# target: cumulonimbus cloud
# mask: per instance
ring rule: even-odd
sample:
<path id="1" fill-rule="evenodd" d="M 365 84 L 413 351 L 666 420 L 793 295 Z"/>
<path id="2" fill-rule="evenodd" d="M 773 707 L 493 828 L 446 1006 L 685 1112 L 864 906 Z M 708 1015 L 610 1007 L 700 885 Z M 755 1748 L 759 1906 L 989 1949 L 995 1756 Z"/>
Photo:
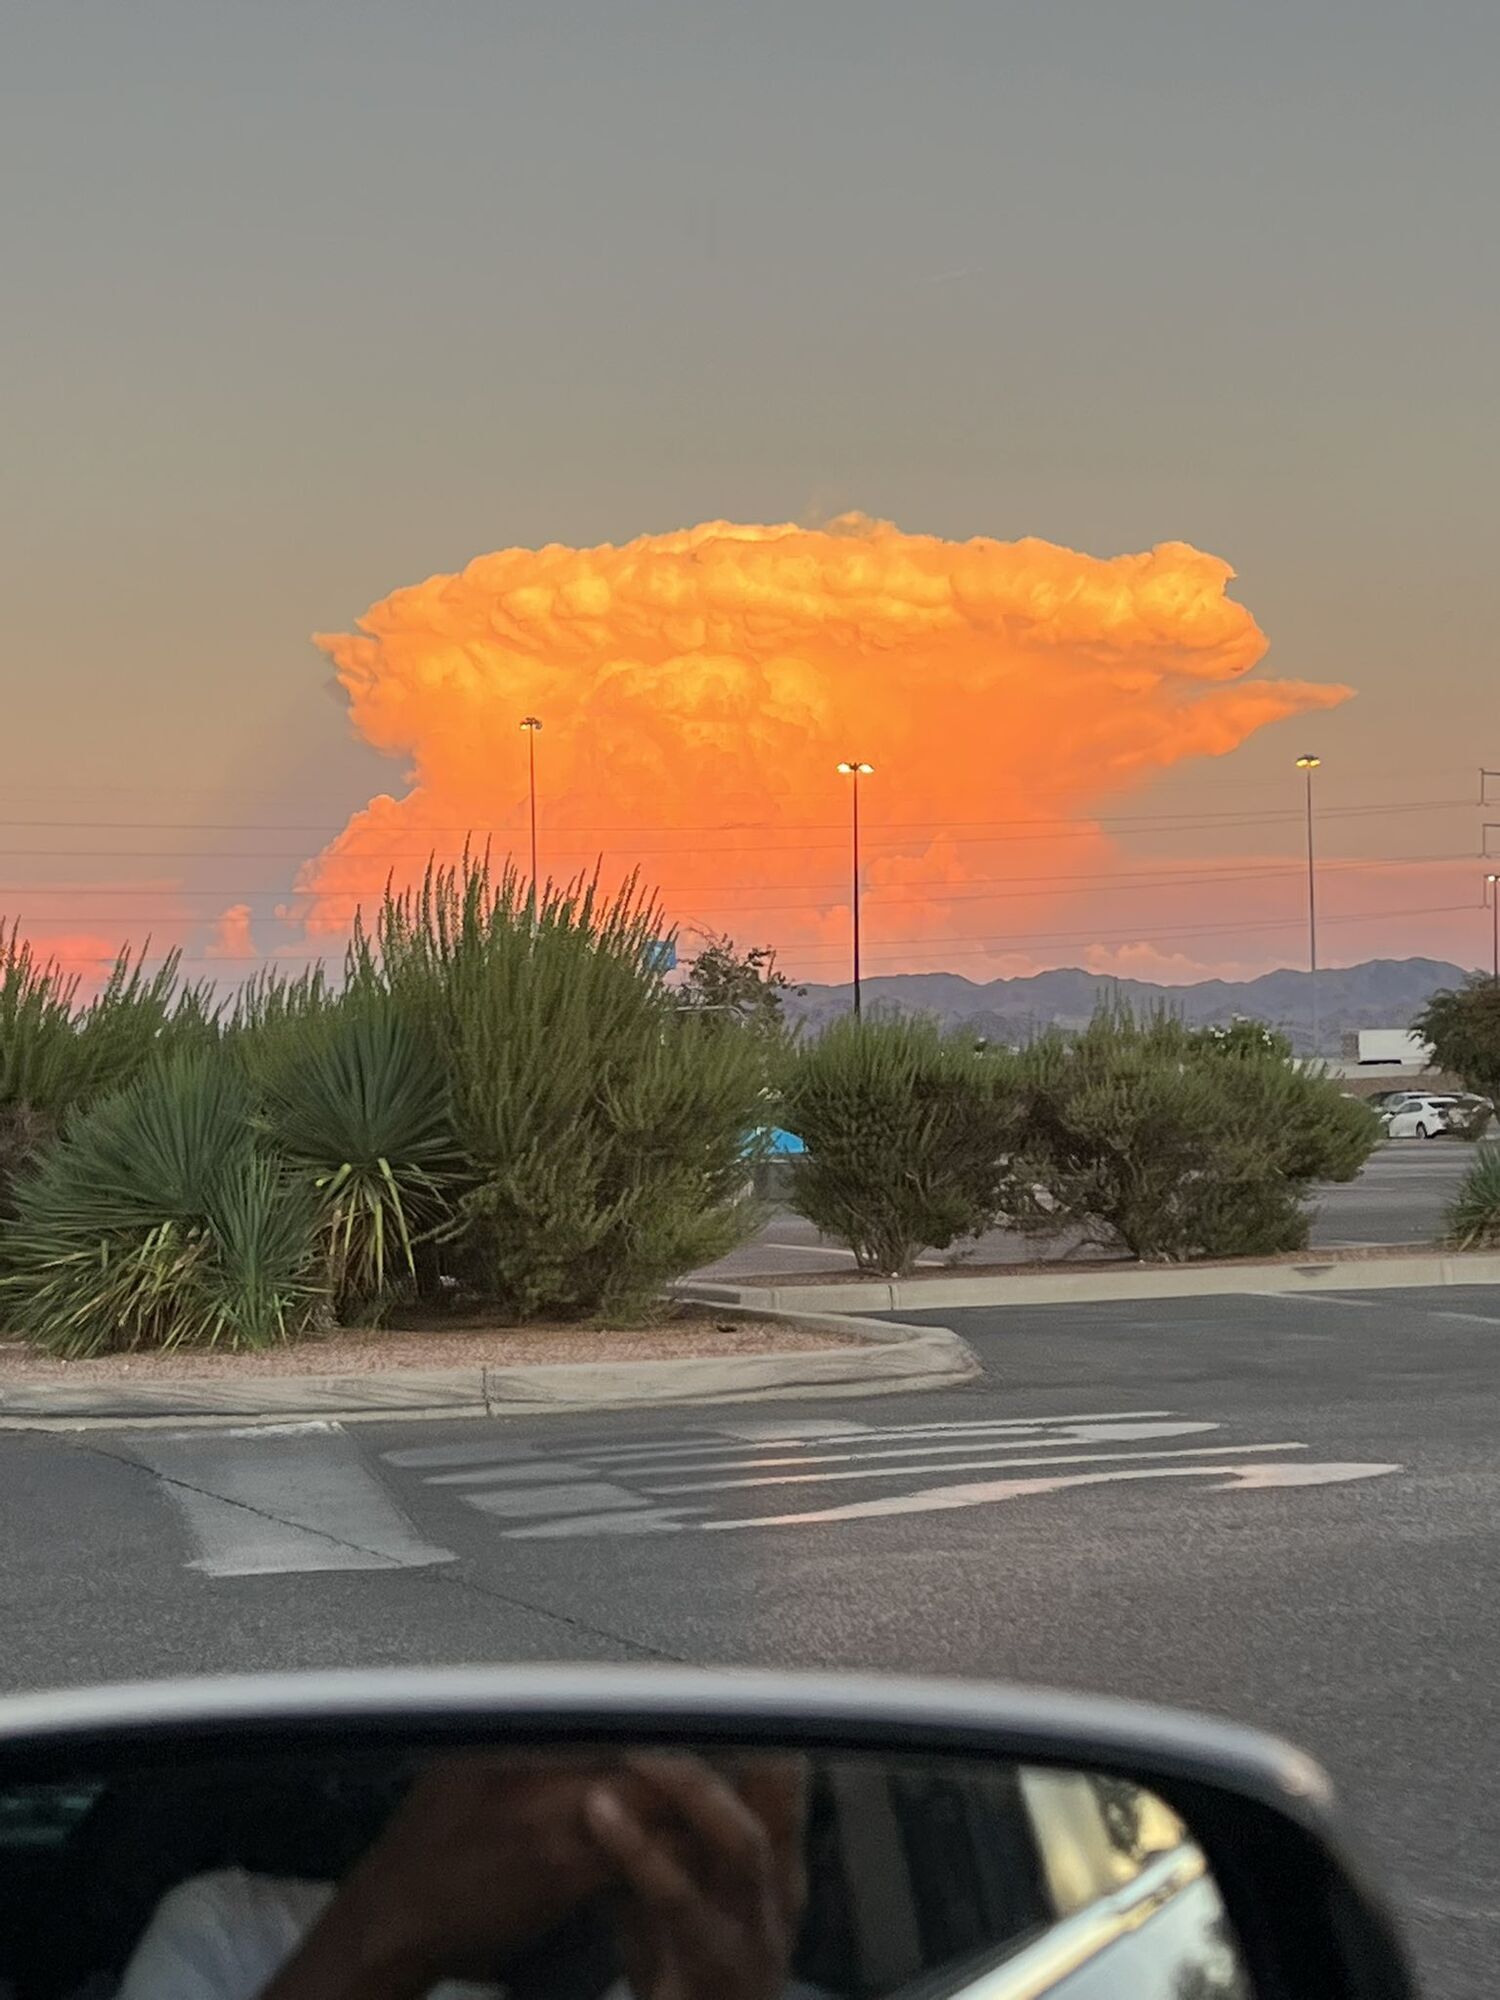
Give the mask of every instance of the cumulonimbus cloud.
<path id="1" fill-rule="evenodd" d="M 1250 612 L 1228 595 L 1229 564 L 1181 542 L 1103 560 L 1038 540 L 952 542 L 854 516 L 820 529 L 711 523 L 618 546 L 510 548 L 384 597 L 347 633 L 320 635 L 360 737 L 407 765 L 407 790 L 373 799 L 300 875 L 293 909 L 315 937 L 344 930 L 355 905 L 478 842 L 528 865 L 526 715 L 537 716 L 540 872 L 564 878 L 599 862 L 608 880 L 638 868 L 676 920 L 773 942 L 810 963 L 847 933 L 849 796 L 834 766 L 853 757 L 876 767 L 864 787 L 867 939 L 901 940 L 1039 927 L 1046 900 L 1019 913 L 1004 889 L 1050 865 L 1068 872 L 1109 865 L 1110 845 L 1092 817 L 1184 758 L 1226 755 L 1264 725 L 1338 704 L 1350 690 L 1255 675 L 1268 642 Z"/>

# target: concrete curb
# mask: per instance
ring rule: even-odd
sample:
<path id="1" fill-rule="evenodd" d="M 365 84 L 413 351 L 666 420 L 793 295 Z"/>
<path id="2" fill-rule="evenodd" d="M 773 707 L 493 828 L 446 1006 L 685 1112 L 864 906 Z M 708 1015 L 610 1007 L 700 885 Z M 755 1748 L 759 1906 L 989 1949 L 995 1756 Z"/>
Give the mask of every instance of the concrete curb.
<path id="1" fill-rule="evenodd" d="M 1500 1252 L 1434 1252 L 1347 1261 L 1311 1253 L 1304 1262 L 1207 1265 L 1143 1265 L 1099 1271 L 1077 1268 L 1013 1275 L 960 1275 L 888 1281 L 865 1279 L 819 1284 L 730 1285 L 697 1283 L 677 1288 L 679 1297 L 739 1310 L 754 1306 L 783 1319 L 815 1311 L 819 1304 L 861 1314 L 959 1307 L 1082 1303 L 1107 1300 L 1198 1297 L 1243 1293 L 1302 1293 L 1411 1287 L 1500 1284 Z"/>
<path id="2" fill-rule="evenodd" d="M 118 1423 L 170 1419 L 241 1418 L 283 1421 L 316 1416 L 471 1417 L 577 1413 L 584 1411 L 829 1394 L 863 1395 L 951 1386 L 982 1371 L 969 1345 L 950 1329 L 871 1322 L 825 1311 L 781 1312 L 758 1300 L 734 1308 L 748 1317 L 794 1320 L 805 1328 L 858 1334 L 858 1344 L 792 1352 L 623 1363 L 528 1364 L 459 1370 L 408 1371 L 347 1377 L 319 1376 L 151 1383 L 42 1384 L 0 1391 L 0 1430 L 61 1421 Z"/>

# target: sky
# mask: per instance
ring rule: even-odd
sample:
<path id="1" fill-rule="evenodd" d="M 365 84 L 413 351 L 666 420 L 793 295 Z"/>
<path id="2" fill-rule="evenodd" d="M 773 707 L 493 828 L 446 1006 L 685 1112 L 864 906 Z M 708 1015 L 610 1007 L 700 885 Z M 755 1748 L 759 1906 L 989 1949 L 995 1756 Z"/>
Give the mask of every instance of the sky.
<path id="1" fill-rule="evenodd" d="M 1322 957 L 1489 957 L 1477 768 L 1500 763 L 1490 596 L 1500 264 L 1490 209 L 1500 167 L 1500 16 L 1490 4 L 1169 0 L 594 4 L 64 3 L 14 9 L 0 66 L 0 529 L 6 614 L 0 910 L 81 968 L 147 933 L 214 977 L 335 947 L 344 899 L 474 822 L 525 862 L 524 714 L 548 708 L 537 744 L 544 867 L 639 865 L 677 919 L 778 946 L 793 973 L 840 978 L 847 965 L 847 753 L 879 763 L 864 789 L 867 970 L 946 966 L 977 977 L 1067 963 L 1177 980 L 1304 960 L 1302 751 L 1322 757 L 1316 781 Z M 844 619 L 822 585 L 853 552 L 909 580 Z M 743 595 L 682 623 L 683 548 L 708 549 Z M 573 575 L 608 580 L 609 613 L 562 628 L 534 595 Z"/>

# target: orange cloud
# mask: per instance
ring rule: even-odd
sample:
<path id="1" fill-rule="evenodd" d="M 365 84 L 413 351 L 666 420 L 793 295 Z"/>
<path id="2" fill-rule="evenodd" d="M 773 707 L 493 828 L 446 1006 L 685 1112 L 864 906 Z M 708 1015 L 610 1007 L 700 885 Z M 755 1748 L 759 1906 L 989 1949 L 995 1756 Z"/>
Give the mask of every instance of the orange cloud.
<path id="1" fill-rule="evenodd" d="M 211 935 L 203 950 L 206 960 L 250 960 L 259 957 L 252 933 L 250 906 L 242 902 L 227 908 L 215 921 Z"/>
<path id="2" fill-rule="evenodd" d="M 478 841 L 527 865 L 527 740 L 519 720 L 537 714 L 540 872 L 563 878 L 599 862 L 610 881 L 638 867 L 676 920 L 769 940 L 794 955 L 845 942 L 848 922 L 848 792 L 833 766 L 853 756 L 877 767 L 864 785 L 866 917 L 869 942 L 968 935 L 1039 930 L 1047 904 L 1002 901 L 1006 887 L 1049 868 L 1080 872 L 1112 865 L 1113 848 L 1089 816 L 1184 758 L 1225 755 L 1266 724 L 1337 704 L 1349 689 L 1250 677 L 1268 643 L 1249 611 L 1226 595 L 1230 566 L 1182 543 L 1103 561 L 1038 540 L 949 542 L 854 516 L 822 530 L 713 523 L 616 547 L 508 549 L 384 598 L 347 634 L 320 635 L 361 737 L 409 765 L 409 790 L 374 799 L 300 876 L 291 910 L 316 935 L 344 930 L 355 904 Z"/>

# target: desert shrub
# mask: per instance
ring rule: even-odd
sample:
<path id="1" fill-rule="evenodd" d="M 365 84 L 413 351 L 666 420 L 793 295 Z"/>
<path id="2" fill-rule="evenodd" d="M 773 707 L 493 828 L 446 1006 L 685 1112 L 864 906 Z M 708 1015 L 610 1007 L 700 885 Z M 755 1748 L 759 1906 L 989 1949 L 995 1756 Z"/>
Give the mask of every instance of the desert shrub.
<path id="1" fill-rule="evenodd" d="M 1492 1142 L 1479 1146 L 1449 1209 L 1447 1217 L 1447 1234 L 1456 1247 L 1463 1249 L 1488 1248 L 1500 1245 L 1500 1145 Z"/>
<path id="2" fill-rule="evenodd" d="M 355 988 L 333 1001 L 286 1010 L 242 1036 L 239 1051 L 255 1087 L 263 1124 L 278 1152 L 312 1187 L 318 1206 L 330 1288 L 339 1320 L 378 1322 L 400 1293 L 416 1285 L 416 1243 L 448 1216 L 446 1196 L 458 1166 L 449 1120 L 446 1082 L 433 1045 L 418 1038 L 397 1016 L 389 995 Z"/>
<path id="3" fill-rule="evenodd" d="M 14 927 L 0 930 L 0 1220 L 8 1213 L 10 1186 L 17 1172 L 41 1153 L 69 1111 L 127 1083 L 151 1061 L 187 1047 L 208 1045 L 216 1037 L 215 1006 L 206 987 L 182 985 L 177 957 L 171 954 L 157 971 L 147 974 L 139 959 L 123 951 L 94 999 L 81 1000 L 79 979 L 39 956 Z"/>
<path id="4" fill-rule="evenodd" d="M 846 1019 L 790 1052 L 783 1071 L 783 1122 L 801 1138 L 807 1151 L 793 1162 L 791 1205 L 825 1233 L 849 1245 L 861 1269 L 890 1274 L 907 1273 L 924 1247 L 945 1248 L 990 1226 L 1003 1203 L 1008 1155 L 1017 1133 L 1013 1065 L 1003 1052 L 978 1053 L 972 1034 L 944 1032 L 924 1019 Z"/>
<path id="5" fill-rule="evenodd" d="M 1379 1138 L 1378 1122 L 1365 1107 L 1344 1098 L 1333 1082 L 1289 1063 L 1279 1048 L 1254 1036 L 1204 1037 L 1164 1014 L 1139 1022 L 1126 1010 L 1110 1009 L 1077 1034 L 1054 1033 L 1033 1044 L 1022 1059 L 1026 1104 L 1015 1182 L 1015 1219 L 1029 1230 L 1077 1229 L 1094 1242 L 1150 1260 L 1269 1253 L 1298 1249 L 1308 1240 L 1307 1192 L 1314 1181 L 1353 1179 Z"/>
<path id="6" fill-rule="evenodd" d="M 757 1125 L 764 1062 L 753 1040 L 678 1006 L 657 971 L 665 925 L 659 908 L 630 884 L 611 898 L 590 881 L 546 888 L 538 902 L 514 869 L 493 879 L 486 863 L 470 858 L 456 868 L 431 870 L 420 889 L 386 899 L 373 933 L 356 931 L 350 981 L 389 992 L 406 1031 L 433 1052 L 447 1084 L 452 1133 L 462 1161 L 450 1219 L 438 1234 L 446 1267 L 465 1284 L 517 1317 L 639 1312 L 665 1282 L 742 1241 L 753 1220 L 743 1200 L 745 1135 Z"/>
<path id="7" fill-rule="evenodd" d="M 132 1083 L 70 1117 L 61 1137 L 14 1186 L 16 1226 L 7 1233 L 0 1273 L 0 1310 L 11 1329 L 51 1352 L 79 1358 L 113 1349 L 190 1346 L 256 1347 L 295 1337 L 323 1310 L 314 1191 L 295 1181 L 256 1143 L 252 1103 L 242 1077 L 232 1066 L 199 1052 L 154 1065 Z"/>

